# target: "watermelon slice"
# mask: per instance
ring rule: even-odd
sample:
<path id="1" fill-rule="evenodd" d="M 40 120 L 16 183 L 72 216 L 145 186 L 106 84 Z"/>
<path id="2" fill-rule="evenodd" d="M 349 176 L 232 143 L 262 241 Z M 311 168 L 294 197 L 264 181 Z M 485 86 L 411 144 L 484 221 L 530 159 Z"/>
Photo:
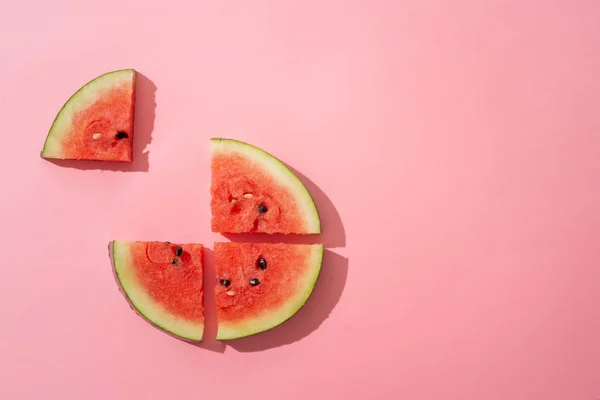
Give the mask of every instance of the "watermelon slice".
<path id="1" fill-rule="evenodd" d="M 114 272 L 121 291 L 138 314 L 156 327 L 179 338 L 190 341 L 201 341 L 203 337 L 204 319 L 203 288 L 203 259 L 204 249 L 201 244 L 174 244 L 167 242 L 122 241 L 115 240 L 109 245 L 109 250 Z"/>
<path id="2" fill-rule="evenodd" d="M 303 306 L 311 294 L 320 272 L 324 248 L 322 244 L 311 245 L 303 244 L 243 243 L 228 242 L 214 244 L 214 258 L 217 282 L 215 290 L 215 298 L 218 325 L 217 340 L 228 340 L 248 336 L 274 328 L 290 318 Z"/>
<path id="3" fill-rule="evenodd" d="M 125 69 L 104 74 L 87 83 L 71 96 L 58 113 L 49 131 L 41 154 L 42 158 L 48 159 L 132 162 L 133 158 L 132 145 L 133 141 L 136 71 L 131 69 Z"/>
<path id="4" fill-rule="evenodd" d="M 320 219 L 316 206 L 309 192 L 300 180 L 286 165 L 270 154 L 250 144 L 232 139 L 212 138 L 211 143 L 211 171 L 212 175 L 211 194 L 212 231 L 222 233 L 255 233 L 312 234 L 321 232 Z"/>

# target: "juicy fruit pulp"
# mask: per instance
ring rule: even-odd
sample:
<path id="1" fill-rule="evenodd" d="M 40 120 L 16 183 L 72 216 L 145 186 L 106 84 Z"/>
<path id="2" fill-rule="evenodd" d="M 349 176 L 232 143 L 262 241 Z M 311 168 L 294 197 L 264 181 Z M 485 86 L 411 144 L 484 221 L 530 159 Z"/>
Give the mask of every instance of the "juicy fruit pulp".
<path id="1" fill-rule="evenodd" d="M 110 252 L 116 277 L 124 295 L 139 314 L 154 325 L 169 333 L 184 339 L 195 341 L 202 341 L 204 322 L 203 285 L 203 259 L 204 249 L 201 244 L 174 244 L 166 242 L 112 241 Z"/>
<path id="2" fill-rule="evenodd" d="M 241 243 L 215 243 L 214 258 L 217 280 L 215 292 L 218 326 L 217 340 L 227 340 L 247 336 L 273 328 L 293 316 L 302 306 L 310 295 L 320 272 L 324 245 Z"/>
<path id="3" fill-rule="evenodd" d="M 247 233 L 251 232 L 264 233 L 303 234 L 320 233 L 320 218 L 313 200 L 306 188 L 294 173 L 275 157 L 252 145 L 232 139 L 211 139 L 211 197 L 212 231 L 223 233 Z"/>
<path id="4" fill-rule="evenodd" d="M 126 69 L 104 74 L 92 80 L 82 87 L 66 102 L 57 115 L 47 136 L 41 156 L 47 159 L 60 159 L 106 161 L 131 162 L 133 158 L 132 151 L 134 123 L 136 71 L 131 69 Z"/>
<path id="5" fill-rule="evenodd" d="M 216 340 L 237 339 L 269 330 L 281 324 L 296 314 L 310 296 L 320 273 L 324 250 L 323 244 L 245 243 L 214 243 L 214 261 L 217 277 L 217 284 L 214 292 L 218 327 Z M 270 233 L 301 234 L 320 233 L 320 218 L 312 197 L 296 175 L 275 157 L 252 145 L 231 139 L 211 139 L 211 197 L 212 231 L 224 233 Z M 159 242 L 136 242 L 114 241 L 111 248 L 114 269 L 123 292 L 138 313 L 153 324 L 176 336 L 190 340 L 202 341 L 204 324 L 202 244 L 181 245 Z"/>

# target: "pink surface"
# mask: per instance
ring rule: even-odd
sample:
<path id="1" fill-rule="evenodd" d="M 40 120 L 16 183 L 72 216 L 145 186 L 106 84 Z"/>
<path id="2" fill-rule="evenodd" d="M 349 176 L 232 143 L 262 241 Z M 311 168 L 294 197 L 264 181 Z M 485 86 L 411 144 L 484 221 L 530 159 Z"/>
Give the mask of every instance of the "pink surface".
<path id="1" fill-rule="evenodd" d="M 250 399 L 461 399 L 594 400 L 600 398 L 600 111 L 599 1 L 278 1 L 178 2 L 42 0 L 6 3 L 0 13 L 0 112 L 2 119 L 0 227 L 3 271 L 0 281 L 0 399 L 8 399 Z M 106 246 L 112 238 L 202 242 L 210 248 L 224 237 L 210 233 L 208 138 L 224 135 L 248 141 L 271 151 L 306 176 L 322 212 L 327 251 L 322 278 L 307 306 L 287 325 L 226 347 L 212 340 L 199 347 L 180 342 L 150 327 L 128 308 L 112 278 Z M 45 135 L 59 107 L 83 82 L 105 71 L 132 66 L 142 73 L 138 94 L 136 155 L 146 149 L 131 171 L 80 169 L 56 165 L 38 158 Z"/>

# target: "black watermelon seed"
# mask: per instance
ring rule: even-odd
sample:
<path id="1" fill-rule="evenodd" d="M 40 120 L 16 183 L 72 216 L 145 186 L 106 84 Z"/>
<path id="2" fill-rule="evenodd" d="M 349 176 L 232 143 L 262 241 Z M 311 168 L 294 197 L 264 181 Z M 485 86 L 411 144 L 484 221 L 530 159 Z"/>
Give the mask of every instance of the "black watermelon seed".
<path id="1" fill-rule="evenodd" d="M 176 259 L 172 259 L 172 263 L 173 265 L 177 264 L 177 260 Z"/>
<path id="2" fill-rule="evenodd" d="M 118 140 L 123 139 L 128 138 L 128 134 L 122 131 L 119 131 L 115 136 Z"/>
<path id="3" fill-rule="evenodd" d="M 176 249 L 176 256 L 178 256 L 178 257 L 182 255 L 183 250 L 181 246 L 178 246 Z"/>
<path id="4" fill-rule="evenodd" d="M 258 279 L 254 278 L 255 279 L 251 279 L 249 283 L 250 283 L 251 286 L 255 286 L 259 284 L 261 282 Z"/>
<path id="5" fill-rule="evenodd" d="M 231 282 L 229 280 L 225 279 L 221 279 L 220 281 L 221 285 L 224 285 L 222 286 L 226 287 L 230 286 Z"/>
<path id="6" fill-rule="evenodd" d="M 258 211 L 262 214 L 263 214 L 267 212 L 267 208 L 262 204 L 259 204 L 258 207 Z"/>
<path id="7" fill-rule="evenodd" d="M 265 270 L 267 266 L 266 260 L 262 257 L 260 257 L 257 262 L 257 266 L 262 270 Z"/>

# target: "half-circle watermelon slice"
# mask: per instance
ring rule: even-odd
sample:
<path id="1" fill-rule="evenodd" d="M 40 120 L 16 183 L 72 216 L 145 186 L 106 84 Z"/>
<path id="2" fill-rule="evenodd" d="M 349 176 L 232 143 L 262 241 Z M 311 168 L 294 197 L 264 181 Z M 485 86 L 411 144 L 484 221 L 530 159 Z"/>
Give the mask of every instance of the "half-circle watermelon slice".
<path id="1" fill-rule="evenodd" d="M 115 240 L 109 245 L 109 252 L 115 276 L 121 291 L 137 314 L 156 327 L 176 337 L 189 341 L 201 341 L 203 337 L 204 323 L 203 280 L 203 261 L 204 249 L 201 244 L 175 244 L 166 242 L 123 241 Z"/>
<path id="2" fill-rule="evenodd" d="M 324 249 L 323 244 L 244 243 L 232 242 L 215 243 L 214 252 L 214 260 L 217 282 L 215 294 L 218 327 L 217 340 L 231 340 L 259 333 L 274 328 L 292 317 L 305 303 L 311 294 L 320 273 Z"/>
<path id="3" fill-rule="evenodd" d="M 137 72 L 131 68 L 107 73 L 95 78 L 82 87 L 68 99 L 58 113 L 47 135 L 41 157 L 47 159 L 133 162 L 132 147 L 134 132 L 135 88 Z"/>
<path id="4" fill-rule="evenodd" d="M 320 217 L 312 197 L 302 182 L 286 165 L 272 155 L 253 145 L 233 139 L 213 138 L 211 142 L 211 198 L 212 228 L 213 232 L 226 233 L 312 234 L 321 232 Z"/>

